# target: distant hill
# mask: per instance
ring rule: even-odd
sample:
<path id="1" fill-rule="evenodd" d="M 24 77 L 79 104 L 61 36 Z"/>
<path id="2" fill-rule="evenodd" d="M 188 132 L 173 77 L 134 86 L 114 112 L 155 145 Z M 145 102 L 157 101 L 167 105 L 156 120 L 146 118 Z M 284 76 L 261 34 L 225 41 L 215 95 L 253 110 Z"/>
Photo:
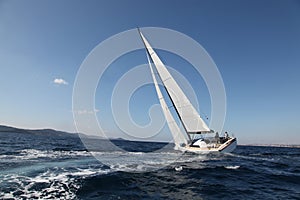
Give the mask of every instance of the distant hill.
<path id="1" fill-rule="evenodd" d="M 12 127 L 8 126 L 0 125 L 0 135 L 2 131 L 7 133 L 10 132 L 16 133 L 29 134 L 35 135 L 52 136 L 56 136 L 60 137 L 64 136 L 73 137 L 78 137 L 78 134 L 76 133 L 70 133 L 62 131 L 58 131 L 53 129 L 33 129 L 35 130 L 28 129 L 24 129 Z M 83 133 L 82 135 L 84 135 Z"/>
<path id="2" fill-rule="evenodd" d="M 97 136 L 92 136 L 81 133 L 70 133 L 68 132 L 51 129 L 25 129 L 13 127 L 2 125 L 0 125 L 0 134 L 3 133 L 10 133 L 8 132 L 17 133 L 26 134 L 44 136 L 48 136 L 67 137 L 79 137 L 94 139 L 104 139 L 103 137 Z M 121 138 L 116 139 L 119 140 L 121 140 Z"/>

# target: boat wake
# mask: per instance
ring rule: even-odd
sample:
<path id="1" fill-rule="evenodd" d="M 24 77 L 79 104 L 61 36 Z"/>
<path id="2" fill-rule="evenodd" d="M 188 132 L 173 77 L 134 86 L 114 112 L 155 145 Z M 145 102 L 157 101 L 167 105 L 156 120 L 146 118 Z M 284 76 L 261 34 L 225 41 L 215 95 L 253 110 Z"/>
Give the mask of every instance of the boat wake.
<path id="1" fill-rule="evenodd" d="M 2 170 L 0 174 L 0 185 L 1 189 L 0 194 L 0 199 L 32 199 L 36 198 L 45 199 L 61 198 L 68 199 L 72 199 L 76 197 L 76 191 L 79 189 L 86 178 L 98 177 L 106 174 L 119 172 L 134 173 L 143 173 L 156 170 L 164 169 L 174 169 L 174 166 L 181 166 L 176 170 L 180 172 L 186 163 L 198 162 L 207 159 L 205 155 L 184 155 L 180 152 L 158 152 L 154 153 L 136 152 L 123 152 L 119 151 L 113 152 L 97 152 L 75 151 L 60 151 L 46 150 L 24 149 L 9 155 L 0 155 L 1 162 L 11 163 L 14 167 L 7 165 Z M 101 157 L 100 162 L 93 157 L 92 154 Z M 205 166 L 198 163 L 198 168 L 205 168 Z"/>

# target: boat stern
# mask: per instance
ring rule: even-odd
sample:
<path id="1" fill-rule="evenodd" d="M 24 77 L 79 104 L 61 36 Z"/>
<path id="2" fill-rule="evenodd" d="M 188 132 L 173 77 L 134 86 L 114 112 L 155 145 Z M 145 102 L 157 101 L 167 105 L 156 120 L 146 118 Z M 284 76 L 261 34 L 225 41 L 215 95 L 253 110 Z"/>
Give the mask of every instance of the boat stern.
<path id="1" fill-rule="evenodd" d="M 230 139 L 220 146 L 218 149 L 219 152 L 228 153 L 232 152 L 236 147 L 237 145 L 237 139 L 235 138 L 230 138 Z"/>

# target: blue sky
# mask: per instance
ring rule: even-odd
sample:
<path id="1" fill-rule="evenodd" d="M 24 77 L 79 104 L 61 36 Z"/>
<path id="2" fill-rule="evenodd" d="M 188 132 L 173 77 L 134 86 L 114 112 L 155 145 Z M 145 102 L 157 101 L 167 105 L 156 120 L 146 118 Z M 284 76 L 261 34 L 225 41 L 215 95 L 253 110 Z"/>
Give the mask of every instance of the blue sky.
<path id="1" fill-rule="evenodd" d="M 255 143 L 300 143 L 300 128 L 299 123 L 300 103 L 300 2 L 294 0 L 276 1 L 278 0 L 224 1 L 89 1 L 7 1 L 0 1 L 0 124 L 29 128 L 51 128 L 69 131 L 75 131 L 72 114 L 72 91 L 77 72 L 81 64 L 90 51 L 97 45 L 109 37 L 120 32 L 137 27 L 162 27 L 172 29 L 186 34 L 202 45 L 214 60 L 223 78 L 227 96 L 227 114 L 225 124 L 225 129 L 236 135 L 242 144 Z M 135 59 L 142 64 L 146 63 L 144 52 L 135 52 L 122 62 L 122 58 L 115 62 L 111 70 L 122 65 L 127 65 L 115 76 L 121 76 L 125 71 L 130 69 L 130 59 Z M 140 109 L 133 109 L 133 117 L 139 120 L 142 125 L 148 119 L 142 115 L 143 105 Z M 96 95 L 96 106 L 100 107 L 97 115 L 107 111 L 100 102 L 108 100 Z M 54 84 L 54 79 L 64 79 L 68 84 Z M 137 101 L 142 101 L 144 91 L 140 91 L 136 96 Z M 147 106 L 157 102 L 153 99 L 145 97 Z M 204 100 L 205 105 L 202 110 L 209 114 L 210 109 L 205 106 L 210 104 Z M 112 132 L 117 135 L 119 130 L 112 128 Z M 151 88 L 147 86 L 144 92 L 148 90 L 155 94 Z"/>

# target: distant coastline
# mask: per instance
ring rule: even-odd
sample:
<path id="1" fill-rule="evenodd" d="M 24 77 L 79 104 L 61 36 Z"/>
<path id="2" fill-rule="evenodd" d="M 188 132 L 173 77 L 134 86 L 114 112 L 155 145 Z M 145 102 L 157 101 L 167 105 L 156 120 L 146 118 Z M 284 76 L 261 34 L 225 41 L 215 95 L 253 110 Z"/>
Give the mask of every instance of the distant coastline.
<path id="1" fill-rule="evenodd" d="M 239 144 L 239 146 L 252 146 L 267 147 L 281 147 L 296 148 L 300 148 L 300 144 Z"/>
<path id="2" fill-rule="evenodd" d="M 89 138 L 100 139 L 104 139 L 106 138 L 101 138 L 98 136 L 90 136 L 83 133 L 70 133 L 65 131 L 61 131 L 53 129 L 48 128 L 42 129 L 28 129 L 20 128 L 4 125 L 0 125 L 0 135 L 2 131 L 3 132 L 12 132 L 28 134 L 41 135 L 50 135 L 63 136 L 78 137 L 80 134 L 80 137 Z M 250 146 L 269 147 L 281 147 L 296 148 L 300 148 L 300 144 L 237 144 L 240 146 Z M 123 140 L 130 141 L 122 138 L 121 138 L 108 138 L 111 140 Z M 150 142 L 148 141 L 139 141 L 142 142 Z M 153 141 L 153 142 L 157 142 L 162 143 L 158 141 Z M 164 143 L 166 142 L 161 142 Z"/>
<path id="3" fill-rule="evenodd" d="M 3 133 L 15 133 L 26 134 L 44 136 L 48 136 L 67 137 L 76 137 L 91 138 L 100 139 L 104 139 L 104 138 L 97 136 L 91 136 L 85 135 L 87 134 L 73 132 L 73 133 L 68 132 L 64 131 L 57 130 L 49 128 L 41 129 L 28 129 L 20 128 L 4 125 L 0 125 L 0 134 Z"/>
<path id="4" fill-rule="evenodd" d="M 94 135 L 87 135 L 83 133 L 79 133 L 73 132 L 72 133 L 64 131 L 57 130 L 49 128 L 41 129 L 30 129 L 20 128 L 4 125 L 0 125 L 0 134 L 3 133 L 16 133 L 27 134 L 45 136 L 49 136 L 68 137 L 76 137 L 94 139 L 108 139 L 106 138 Z M 109 138 L 109 140 L 124 140 L 126 139 L 120 138 Z"/>

